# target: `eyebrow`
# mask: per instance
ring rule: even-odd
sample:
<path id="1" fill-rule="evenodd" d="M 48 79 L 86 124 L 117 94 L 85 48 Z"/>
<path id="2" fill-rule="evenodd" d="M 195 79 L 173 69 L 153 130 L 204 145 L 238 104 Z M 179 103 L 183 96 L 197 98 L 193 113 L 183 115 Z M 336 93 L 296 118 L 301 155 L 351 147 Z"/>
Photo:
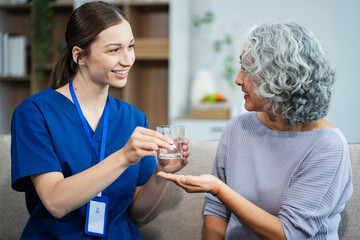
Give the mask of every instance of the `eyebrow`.
<path id="1" fill-rule="evenodd" d="M 120 43 L 112 43 L 108 44 L 104 46 L 105 48 L 111 46 L 115 45 L 118 46 L 122 46 L 122 44 Z M 135 41 L 134 37 L 129 43 L 131 44 L 131 43 Z"/>

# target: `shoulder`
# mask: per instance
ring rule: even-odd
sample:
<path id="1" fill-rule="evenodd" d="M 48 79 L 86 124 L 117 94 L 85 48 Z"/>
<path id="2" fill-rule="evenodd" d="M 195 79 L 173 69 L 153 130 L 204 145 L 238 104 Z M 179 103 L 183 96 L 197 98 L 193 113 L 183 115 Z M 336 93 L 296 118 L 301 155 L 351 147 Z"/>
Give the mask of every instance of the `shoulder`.
<path id="1" fill-rule="evenodd" d="M 313 136 L 316 136 L 316 144 L 319 148 L 323 149 L 324 148 L 331 149 L 329 148 L 343 149 L 347 149 L 348 144 L 346 139 L 339 128 L 326 128 L 325 129 L 315 130 L 316 134 Z"/>
<path id="2" fill-rule="evenodd" d="M 256 113 L 254 112 L 247 112 L 245 113 L 244 113 L 231 119 L 226 125 L 224 129 L 224 132 L 226 132 L 229 134 L 242 130 L 252 129 L 256 124 Z"/>
<path id="3" fill-rule="evenodd" d="M 11 129 L 13 130 L 17 129 L 32 128 L 38 127 L 41 128 L 45 126 L 44 124 L 47 120 L 46 121 L 46 116 L 51 117 L 48 119 L 58 119 L 58 115 L 56 113 L 59 108 L 57 104 L 60 104 L 58 100 L 57 92 L 50 88 L 48 88 L 34 95 L 27 98 L 22 102 L 19 105 L 14 111 L 12 116 L 11 123 Z"/>
<path id="4" fill-rule="evenodd" d="M 256 116 L 256 113 L 254 112 L 247 112 L 245 113 L 244 113 L 231 119 L 227 124 L 227 127 L 233 126 L 253 124 L 254 116 Z"/>
<path id="5" fill-rule="evenodd" d="M 310 162 L 314 163 L 314 166 L 333 166 L 335 170 L 341 165 L 350 167 L 350 158 L 348 144 L 345 138 L 339 129 L 335 128 L 330 128 L 326 129 L 316 130 L 312 140 L 310 139 L 311 144 L 309 147 L 309 151 L 306 155 L 304 163 L 308 163 Z"/>
<path id="6" fill-rule="evenodd" d="M 41 104 L 45 103 L 46 104 L 52 104 L 55 92 L 54 90 L 50 88 L 46 88 L 40 92 L 23 100 L 15 110 L 14 113 L 18 112 L 27 111 L 25 110 L 34 111 L 39 111 L 40 109 Z"/>
<path id="7" fill-rule="evenodd" d="M 109 96 L 109 101 L 111 106 L 112 106 L 115 111 L 124 111 L 135 114 L 135 115 L 144 116 L 146 115 L 141 111 L 132 105 L 120 99 L 114 98 L 111 96 Z"/>
<path id="8" fill-rule="evenodd" d="M 253 131 L 254 127 L 255 124 L 256 126 L 256 120 L 255 122 L 254 116 L 256 117 L 255 112 L 246 112 L 229 120 L 225 126 L 222 132 L 220 140 L 222 142 L 227 142 L 232 141 L 240 136 L 243 136 L 244 134 L 248 134 Z"/>
<path id="9" fill-rule="evenodd" d="M 146 117 L 146 115 L 141 111 L 132 105 L 122 100 L 113 97 L 109 95 L 109 99 L 110 109 L 112 117 L 110 118 L 115 118 L 119 119 L 120 118 L 127 121 L 132 122 L 139 122 L 139 121 L 143 122 L 147 122 Z"/>

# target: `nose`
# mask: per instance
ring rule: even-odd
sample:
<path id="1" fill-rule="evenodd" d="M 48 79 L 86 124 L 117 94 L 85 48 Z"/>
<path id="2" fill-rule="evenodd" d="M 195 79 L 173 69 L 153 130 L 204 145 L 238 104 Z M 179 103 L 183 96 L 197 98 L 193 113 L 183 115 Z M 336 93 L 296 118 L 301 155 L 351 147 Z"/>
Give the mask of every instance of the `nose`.
<path id="1" fill-rule="evenodd" d="M 235 83 L 239 86 L 243 86 L 243 82 L 244 84 L 243 79 L 242 72 L 240 71 L 235 81 Z"/>
<path id="2" fill-rule="evenodd" d="M 123 52 L 120 56 L 120 57 L 119 61 L 120 65 L 128 67 L 131 67 L 133 64 L 135 60 L 135 56 L 134 51 L 126 51 L 128 50 L 124 51 Z"/>

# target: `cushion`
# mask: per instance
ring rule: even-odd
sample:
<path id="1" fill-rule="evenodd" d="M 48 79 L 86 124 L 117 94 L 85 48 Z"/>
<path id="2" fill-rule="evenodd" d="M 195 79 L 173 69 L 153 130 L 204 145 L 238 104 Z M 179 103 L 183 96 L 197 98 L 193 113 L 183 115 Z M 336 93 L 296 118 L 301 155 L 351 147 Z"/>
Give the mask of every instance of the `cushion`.
<path id="1" fill-rule="evenodd" d="M 197 193 L 189 194 L 171 182 L 169 182 L 163 197 L 156 208 L 144 223 L 138 224 L 137 225 L 144 239 L 149 239 L 166 240 L 170 239 L 174 240 L 193 239 L 202 239 L 203 225 L 203 212 L 205 204 L 205 198 L 203 193 Z M 190 151 L 189 163 L 178 173 L 185 175 L 198 175 L 210 173 L 211 171 L 218 143 L 218 141 L 190 141 L 189 145 Z"/>
<path id="2" fill-rule="evenodd" d="M 0 231 L 1 235 L 0 238 L 10 240 L 14 239 L 19 239 L 22 232 L 28 219 L 29 215 L 26 209 L 25 198 L 25 193 L 15 192 L 11 187 L 11 176 L 10 165 L 11 167 L 10 149 L 11 135 L 0 135 L 0 162 L 1 164 L 0 171 Z"/>
<path id="3" fill-rule="evenodd" d="M 353 194 L 351 198 L 347 203 L 344 210 L 341 214 L 342 217 L 338 233 L 341 240 L 349 240 L 360 239 L 360 203 L 359 205 L 360 199 L 360 143 L 349 143 L 349 148 L 352 167 L 352 171 L 353 175 L 352 180 L 354 191 L 353 189 Z"/>

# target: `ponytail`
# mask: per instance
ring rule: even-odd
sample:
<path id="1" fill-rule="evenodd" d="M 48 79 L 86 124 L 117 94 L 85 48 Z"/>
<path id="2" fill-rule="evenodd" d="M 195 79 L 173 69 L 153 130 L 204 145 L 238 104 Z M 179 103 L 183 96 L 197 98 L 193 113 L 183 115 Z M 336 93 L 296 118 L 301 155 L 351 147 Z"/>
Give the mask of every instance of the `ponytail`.
<path id="1" fill-rule="evenodd" d="M 65 47 L 61 52 L 58 61 L 55 66 L 51 73 L 50 78 L 48 85 L 50 87 L 54 89 L 60 88 L 68 83 L 69 83 L 74 76 L 77 70 L 77 65 L 72 59 L 71 50 L 70 52 L 68 47 Z"/>

